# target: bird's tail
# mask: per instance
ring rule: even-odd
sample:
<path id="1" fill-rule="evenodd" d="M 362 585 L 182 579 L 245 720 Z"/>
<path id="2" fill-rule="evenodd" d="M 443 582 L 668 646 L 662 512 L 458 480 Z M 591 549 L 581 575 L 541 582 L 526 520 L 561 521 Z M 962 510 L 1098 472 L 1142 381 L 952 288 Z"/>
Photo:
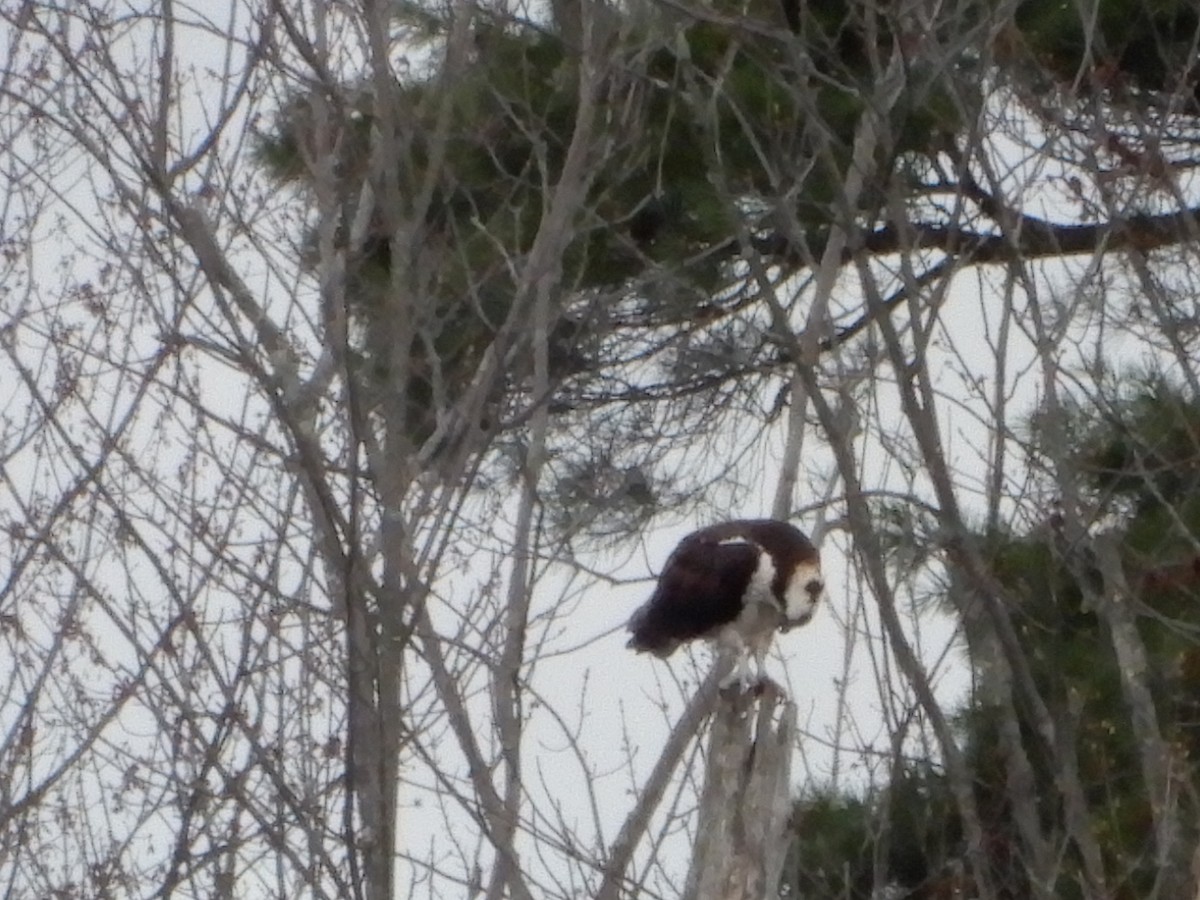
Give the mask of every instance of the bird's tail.
<path id="1" fill-rule="evenodd" d="M 627 648 L 640 652 L 649 652 L 661 658 L 665 658 L 675 651 L 680 644 L 679 640 L 670 636 L 653 618 L 649 603 L 635 611 L 627 626 L 631 636 L 627 643 Z"/>

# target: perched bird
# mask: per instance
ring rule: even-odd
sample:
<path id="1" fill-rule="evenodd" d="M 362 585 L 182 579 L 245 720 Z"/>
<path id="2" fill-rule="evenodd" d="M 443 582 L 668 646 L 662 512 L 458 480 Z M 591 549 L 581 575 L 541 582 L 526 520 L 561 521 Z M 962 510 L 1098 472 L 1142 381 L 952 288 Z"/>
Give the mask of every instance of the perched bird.
<path id="1" fill-rule="evenodd" d="M 762 519 L 731 521 L 703 528 L 685 537 L 669 557 L 650 600 L 640 607 L 629 620 L 629 648 L 666 658 L 685 642 L 704 637 L 736 653 L 737 665 L 721 687 L 750 684 L 749 659 L 753 654 L 762 679 L 765 656 L 776 630 L 784 630 L 809 622 L 824 591 L 818 551 L 803 533 L 786 522 Z"/>

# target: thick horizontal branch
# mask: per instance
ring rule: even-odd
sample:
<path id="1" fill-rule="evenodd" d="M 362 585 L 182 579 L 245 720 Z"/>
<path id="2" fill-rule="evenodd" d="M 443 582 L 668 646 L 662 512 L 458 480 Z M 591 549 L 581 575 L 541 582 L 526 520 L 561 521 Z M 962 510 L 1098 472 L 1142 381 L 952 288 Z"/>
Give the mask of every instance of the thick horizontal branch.
<path id="1" fill-rule="evenodd" d="M 901 226 L 890 224 L 860 235 L 857 246 L 852 241 L 846 252 L 846 263 L 853 253 L 865 250 L 876 255 L 920 250 L 939 250 L 958 257 L 961 264 L 985 264 L 1046 257 L 1088 254 L 1102 250 L 1134 250 L 1146 252 L 1200 237 L 1200 206 L 1160 215 L 1136 215 L 1111 221 L 1086 224 L 1053 223 L 1031 216 L 1014 214 L 1008 230 L 982 231 L 936 223 L 909 222 Z M 764 256 L 801 263 L 801 254 L 781 233 L 760 235 L 753 245 Z"/>
<path id="2" fill-rule="evenodd" d="M 967 254 L 972 263 L 991 263 L 1043 257 L 1088 254 L 1103 249 L 1148 251 L 1182 242 L 1199 234 L 1196 223 L 1200 217 L 1200 207 L 1155 216 L 1139 215 L 1109 222 L 1073 225 L 1052 223 L 1030 216 L 1019 216 L 1008 233 L 976 233 L 946 226 L 915 223 L 900 229 L 888 225 L 867 235 L 863 246 L 875 254 L 917 249 L 938 249 L 950 253 Z"/>

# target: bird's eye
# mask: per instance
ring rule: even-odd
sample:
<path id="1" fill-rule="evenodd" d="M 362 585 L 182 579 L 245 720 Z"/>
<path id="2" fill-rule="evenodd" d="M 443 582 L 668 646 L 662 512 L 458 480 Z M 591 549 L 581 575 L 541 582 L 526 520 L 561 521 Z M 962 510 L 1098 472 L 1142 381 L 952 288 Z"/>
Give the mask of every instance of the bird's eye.
<path id="1" fill-rule="evenodd" d="M 816 598 L 820 594 L 823 589 L 823 581 L 816 579 L 814 579 L 807 582 L 805 586 L 805 590 L 811 597 Z"/>

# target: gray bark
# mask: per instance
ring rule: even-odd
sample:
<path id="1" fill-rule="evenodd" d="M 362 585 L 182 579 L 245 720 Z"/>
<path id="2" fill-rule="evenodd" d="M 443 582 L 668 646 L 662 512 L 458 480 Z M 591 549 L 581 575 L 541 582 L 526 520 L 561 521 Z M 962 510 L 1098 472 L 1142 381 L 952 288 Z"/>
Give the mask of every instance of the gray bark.
<path id="1" fill-rule="evenodd" d="M 768 684 L 759 692 L 724 693 L 719 701 L 710 732 L 704 788 L 700 804 L 693 857 L 684 894 L 686 900 L 758 900 L 776 896 L 787 843 L 786 829 L 791 803 L 789 786 L 792 751 L 796 736 L 796 710 L 794 704 L 775 685 Z"/>

